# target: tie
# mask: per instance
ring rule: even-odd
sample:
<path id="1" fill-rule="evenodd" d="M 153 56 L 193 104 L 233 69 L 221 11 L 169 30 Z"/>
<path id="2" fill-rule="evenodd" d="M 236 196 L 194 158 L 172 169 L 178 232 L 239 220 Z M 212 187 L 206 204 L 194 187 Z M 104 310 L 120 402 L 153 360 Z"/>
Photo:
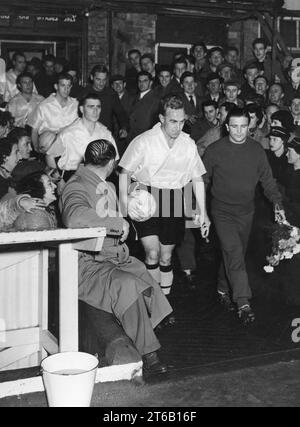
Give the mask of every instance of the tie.
<path id="1" fill-rule="evenodd" d="M 188 97 L 190 98 L 190 103 L 195 109 L 195 105 L 193 96 Z"/>

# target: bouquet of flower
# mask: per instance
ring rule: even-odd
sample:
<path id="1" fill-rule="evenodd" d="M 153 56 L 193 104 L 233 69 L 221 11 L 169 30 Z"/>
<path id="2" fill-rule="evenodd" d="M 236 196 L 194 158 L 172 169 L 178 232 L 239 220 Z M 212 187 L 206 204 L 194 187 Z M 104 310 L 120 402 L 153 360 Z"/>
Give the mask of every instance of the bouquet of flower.
<path id="1" fill-rule="evenodd" d="M 272 252 L 270 256 L 267 256 L 268 265 L 265 266 L 264 269 L 267 273 L 271 273 L 274 271 L 274 267 L 279 265 L 280 261 L 284 259 L 291 259 L 296 254 L 300 253 L 300 230 L 298 227 L 292 226 L 288 221 L 284 220 L 277 223 L 275 230 L 272 235 Z"/>

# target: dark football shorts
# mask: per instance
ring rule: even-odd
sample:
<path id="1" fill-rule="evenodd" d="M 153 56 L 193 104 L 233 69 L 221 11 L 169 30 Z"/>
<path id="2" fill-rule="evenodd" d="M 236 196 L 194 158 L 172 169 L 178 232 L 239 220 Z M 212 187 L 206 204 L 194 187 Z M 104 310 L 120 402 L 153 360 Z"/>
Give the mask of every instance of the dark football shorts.
<path id="1" fill-rule="evenodd" d="M 139 238 L 141 238 L 154 235 L 159 237 L 160 243 L 164 245 L 172 245 L 180 243 L 184 239 L 185 227 L 184 208 L 183 193 L 182 189 L 158 189 L 154 187 L 139 186 L 140 189 L 144 189 L 151 193 L 155 199 L 156 203 L 156 211 L 152 217 L 149 220 L 142 222 L 133 221 L 136 230 Z"/>

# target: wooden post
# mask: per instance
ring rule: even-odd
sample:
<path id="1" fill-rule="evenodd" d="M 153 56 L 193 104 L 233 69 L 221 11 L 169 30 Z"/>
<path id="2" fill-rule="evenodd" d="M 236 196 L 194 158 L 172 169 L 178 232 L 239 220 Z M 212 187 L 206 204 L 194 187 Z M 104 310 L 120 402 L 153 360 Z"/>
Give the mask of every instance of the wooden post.
<path id="1" fill-rule="evenodd" d="M 72 243 L 64 243 L 59 246 L 59 352 L 74 351 L 78 351 L 78 272 L 78 252 L 73 249 Z"/>

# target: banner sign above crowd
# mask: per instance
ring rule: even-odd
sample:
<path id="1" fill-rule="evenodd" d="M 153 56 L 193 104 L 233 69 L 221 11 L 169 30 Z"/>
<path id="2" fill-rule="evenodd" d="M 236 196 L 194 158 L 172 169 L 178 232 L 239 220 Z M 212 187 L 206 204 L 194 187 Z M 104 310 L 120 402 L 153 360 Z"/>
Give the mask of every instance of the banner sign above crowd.
<path id="1" fill-rule="evenodd" d="M 0 16 L 0 27 L 15 27 L 38 28 L 47 26 L 52 28 L 55 27 L 59 27 L 63 26 L 69 28 L 76 29 L 80 29 L 82 25 L 82 16 L 75 14 L 65 14 L 61 15 L 45 14 L 36 15 L 26 14 L 22 15 L 20 14 L 16 14 L 2 13 Z"/>

